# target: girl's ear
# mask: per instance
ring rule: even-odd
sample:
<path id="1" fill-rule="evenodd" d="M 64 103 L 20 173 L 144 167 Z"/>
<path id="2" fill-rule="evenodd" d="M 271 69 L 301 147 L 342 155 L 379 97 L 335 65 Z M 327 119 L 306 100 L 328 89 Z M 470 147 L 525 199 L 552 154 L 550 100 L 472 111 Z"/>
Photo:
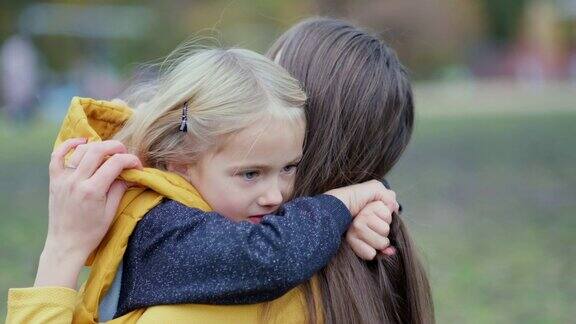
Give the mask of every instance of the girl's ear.
<path id="1" fill-rule="evenodd" d="M 189 165 L 185 164 L 177 163 L 169 163 L 167 166 L 167 170 L 171 172 L 177 173 L 186 178 L 188 178 L 188 175 Z"/>

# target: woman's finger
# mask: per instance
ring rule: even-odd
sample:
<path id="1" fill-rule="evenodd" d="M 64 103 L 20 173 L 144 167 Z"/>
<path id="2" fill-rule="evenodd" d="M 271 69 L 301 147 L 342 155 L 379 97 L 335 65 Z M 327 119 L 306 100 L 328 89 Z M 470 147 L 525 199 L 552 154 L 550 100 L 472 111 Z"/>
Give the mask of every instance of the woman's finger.
<path id="1" fill-rule="evenodd" d="M 142 165 L 140 161 L 135 155 L 118 153 L 109 158 L 96 170 L 91 178 L 87 181 L 99 191 L 104 192 L 108 191 L 112 184 L 124 169 L 142 168 Z"/>
<path id="2" fill-rule="evenodd" d="M 86 138 L 72 138 L 74 139 L 69 139 L 65 141 L 55 148 L 51 155 L 51 159 L 49 165 L 49 170 L 50 176 L 56 175 L 60 172 L 65 169 L 64 160 L 69 151 L 77 146 L 86 142 Z"/>
<path id="3" fill-rule="evenodd" d="M 86 151 L 91 145 L 95 145 L 96 143 L 92 142 L 94 143 L 82 144 L 77 146 L 74 151 L 71 155 L 67 162 L 69 166 L 77 168 L 81 161 Z"/>
<path id="4" fill-rule="evenodd" d="M 359 239 L 354 237 L 350 237 L 347 241 L 354 252 L 357 256 L 364 260 L 373 260 L 377 253 L 377 251 L 369 245 Z"/>
<path id="5" fill-rule="evenodd" d="M 125 146 L 121 142 L 114 140 L 109 140 L 107 141 L 90 143 L 85 146 L 86 150 L 77 168 L 77 174 L 80 179 L 89 179 L 101 165 L 108 156 L 120 153 L 124 153 L 127 151 Z"/>
<path id="6" fill-rule="evenodd" d="M 120 180 L 115 180 L 110 187 L 108 191 L 105 209 L 105 218 L 109 224 L 111 222 L 117 210 L 122 197 L 128 187 L 124 181 Z"/>

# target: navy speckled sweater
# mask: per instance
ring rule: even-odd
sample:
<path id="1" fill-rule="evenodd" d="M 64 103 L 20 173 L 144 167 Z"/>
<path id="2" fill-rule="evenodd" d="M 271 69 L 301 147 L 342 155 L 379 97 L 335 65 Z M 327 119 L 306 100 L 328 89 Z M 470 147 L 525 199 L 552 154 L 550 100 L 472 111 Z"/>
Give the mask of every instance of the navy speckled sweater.
<path id="1" fill-rule="evenodd" d="M 166 200 L 146 214 L 136 227 L 130 239 L 124 258 L 120 295 L 116 316 L 120 316 L 132 310 L 155 305 L 193 303 L 216 304 L 248 304 L 272 300 L 311 278 L 313 274 L 325 266 L 337 251 L 343 234 L 351 221 L 351 215 L 342 202 L 333 196 L 320 195 L 315 197 L 298 198 L 286 204 L 274 215 L 265 216 L 260 224 L 253 224 L 246 221 L 234 222 L 216 213 L 190 208 L 171 200 Z"/>

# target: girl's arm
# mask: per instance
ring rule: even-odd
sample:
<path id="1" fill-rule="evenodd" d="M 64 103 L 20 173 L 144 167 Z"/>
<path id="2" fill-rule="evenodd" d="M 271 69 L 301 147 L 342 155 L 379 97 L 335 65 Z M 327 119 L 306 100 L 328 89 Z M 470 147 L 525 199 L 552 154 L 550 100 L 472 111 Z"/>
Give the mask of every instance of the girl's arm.
<path id="1" fill-rule="evenodd" d="M 341 238 L 351 221 L 351 217 L 370 201 L 381 199 L 389 199 L 388 194 L 380 183 L 373 181 L 368 183 L 330 191 L 328 195 L 296 199 L 284 205 L 279 214 L 266 216 L 260 225 L 247 222 L 234 222 L 214 213 L 206 213 L 196 209 L 188 208 L 174 201 L 166 201 L 149 212 L 137 226 L 130 240 L 124 259 L 122 285 L 117 316 L 138 308 L 163 304 L 199 303 L 220 304 L 250 304 L 275 299 L 306 280 L 327 264 L 338 248 Z M 368 200 L 365 192 L 372 195 Z"/>
<path id="2" fill-rule="evenodd" d="M 287 204 L 278 215 L 265 216 L 260 224 L 253 224 L 247 221 L 234 222 L 216 213 L 207 213 L 187 207 L 175 201 L 166 201 L 149 212 L 136 226 L 124 256 L 121 292 L 116 316 L 120 316 L 132 310 L 154 305 L 191 303 L 224 304 L 249 304 L 275 299 L 309 278 L 327 263 L 337 250 L 342 236 L 350 222 L 351 216 L 347 208 L 335 197 L 323 195 L 312 198 L 301 198 Z"/>

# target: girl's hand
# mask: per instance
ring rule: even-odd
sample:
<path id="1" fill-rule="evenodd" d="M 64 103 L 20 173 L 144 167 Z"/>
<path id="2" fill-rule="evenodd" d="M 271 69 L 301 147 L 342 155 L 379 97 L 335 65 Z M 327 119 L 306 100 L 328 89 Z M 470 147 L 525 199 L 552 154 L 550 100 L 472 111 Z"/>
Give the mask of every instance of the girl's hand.
<path id="1" fill-rule="evenodd" d="M 395 212 L 399 211 L 399 205 L 396 201 L 396 195 L 393 191 L 386 188 L 380 181 L 375 180 L 371 180 L 366 182 L 335 189 L 328 191 L 325 194 L 331 195 L 341 200 L 346 206 L 354 218 L 354 216 L 358 215 L 363 208 L 370 203 L 376 201 L 381 201 L 391 210 Z"/>
<path id="2" fill-rule="evenodd" d="M 372 260 L 379 251 L 387 255 L 393 255 L 395 251 L 394 247 L 389 247 L 389 241 L 387 237 L 391 220 L 392 212 L 398 213 L 399 209 L 399 205 L 396 200 L 396 195 L 394 191 L 387 189 L 380 181 L 372 180 L 363 183 L 331 190 L 325 193 L 334 196 L 339 199 L 344 203 L 355 218 L 347 233 L 346 238 L 351 247 L 358 256 L 365 260 Z"/>
<path id="3" fill-rule="evenodd" d="M 388 236 L 392 219 L 392 210 L 385 204 L 381 201 L 375 201 L 366 205 L 355 217 L 351 225 L 346 234 L 346 240 L 349 244 L 357 256 L 365 260 L 372 260 L 377 255 L 379 251 L 386 255 L 393 255 L 395 250 L 390 244 Z"/>
<path id="4" fill-rule="evenodd" d="M 49 168 L 50 178 L 49 217 L 48 232 L 44 248 L 40 260 L 35 286 L 62 286 L 75 289 L 78 275 L 87 257 L 99 244 L 108 229 L 127 186 L 124 182 L 116 179 L 124 169 L 135 168 L 142 168 L 141 163 L 135 155 L 127 154 L 124 145 L 117 141 L 96 142 L 87 144 L 85 139 L 71 139 L 62 143 L 52 154 Z M 65 163 L 65 157 L 70 150 L 76 148 L 69 161 Z"/>

